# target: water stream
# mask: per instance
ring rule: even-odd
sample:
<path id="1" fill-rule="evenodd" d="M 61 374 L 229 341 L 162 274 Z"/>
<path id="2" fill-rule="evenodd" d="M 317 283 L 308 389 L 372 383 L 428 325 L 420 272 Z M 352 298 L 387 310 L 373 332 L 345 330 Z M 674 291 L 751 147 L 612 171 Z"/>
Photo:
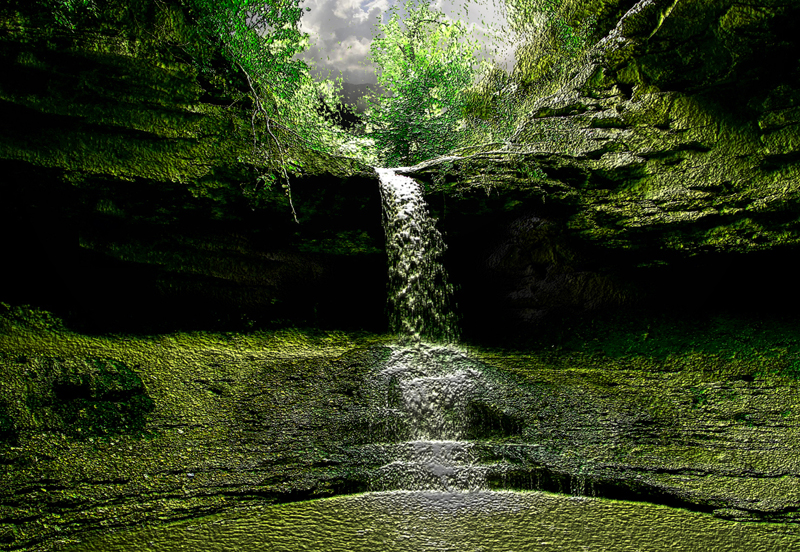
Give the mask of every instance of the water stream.
<path id="1" fill-rule="evenodd" d="M 372 490 L 418 490 L 454 492 L 485 490 L 487 467 L 479 465 L 473 443 L 463 440 L 467 429 L 469 403 L 486 389 L 486 383 L 475 369 L 453 367 L 449 361 L 458 353 L 451 347 L 435 346 L 423 343 L 412 347 L 396 346 L 383 370 L 376 377 L 376 386 L 383 397 L 387 408 L 395 408 L 410 440 L 399 444 L 389 444 L 392 460 L 381 467 L 373 478 Z"/>
<path id="2" fill-rule="evenodd" d="M 418 343 L 423 340 L 438 342 L 454 342 L 458 336 L 455 318 L 450 305 L 453 288 L 447 281 L 447 275 L 439 260 L 446 248 L 441 235 L 435 227 L 435 220 L 429 216 L 420 185 L 408 177 L 396 174 L 394 169 L 378 168 L 383 208 L 388 259 L 389 285 L 389 312 L 390 328 L 405 343 Z"/>

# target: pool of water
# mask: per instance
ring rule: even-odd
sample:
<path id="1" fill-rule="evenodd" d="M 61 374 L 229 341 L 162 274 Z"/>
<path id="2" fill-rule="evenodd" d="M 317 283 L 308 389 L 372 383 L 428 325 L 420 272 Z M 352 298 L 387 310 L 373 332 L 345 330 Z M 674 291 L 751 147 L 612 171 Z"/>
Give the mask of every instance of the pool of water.
<path id="1" fill-rule="evenodd" d="M 243 551 L 296 552 L 300 551 L 323 552 L 520 552 L 532 550 L 595 551 L 775 551 L 800 550 L 800 531 L 795 527 L 776 524 L 725 521 L 710 515 L 650 504 L 568 496 L 539 492 L 489 492 L 448 493 L 424 491 L 396 491 L 369 493 L 279 505 L 254 507 L 247 510 L 161 526 L 97 536 L 64 549 L 70 552 L 192 552 Z"/>

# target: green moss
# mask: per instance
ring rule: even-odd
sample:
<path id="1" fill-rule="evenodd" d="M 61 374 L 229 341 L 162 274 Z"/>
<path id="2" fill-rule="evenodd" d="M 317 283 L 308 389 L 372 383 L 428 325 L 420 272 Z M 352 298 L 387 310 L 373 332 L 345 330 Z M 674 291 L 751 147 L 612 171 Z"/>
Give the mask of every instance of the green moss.
<path id="1" fill-rule="evenodd" d="M 351 415 L 363 399 L 360 389 L 366 372 L 379 360 L 367 347 L 387 342 L 391 337 L 294 329 L 246 334 L 197 333 L 144 336 L 112 335 L 97 337 L 63 331 L 58 333 L 8 325 L 12 330 L 0 336 L 0 370 L 3 374 L 0 399 L 9 405 L 8 414 L 20 435 L 9 464 L 13 474 L 1 477 L 0 513 L 8 501 L 26 500 L 26 509 L 14 509 L 14 546 L 22 547 L 112 523 L 126 525 L 190 517 L 253 500 L 270 502 L 305 495 L 339 493 L 342 485 L 357 478 L 363 469 L 325 460 L 341 456 L 341 443 L 364 436 Z M 95 507 L 112 499 L 113 522 L 105 508 Z M 49 475 L 46 483 L 39 482 L 42 470 Z"/>
<path id="2" fill-rule="evenodd" d="M 374 239 L 365 231 L 342 231 L 334 233 L 330 232 L 330 236 L 319 239 L 310 239 L 301 241 L 297 246 L 299 251 L 323 253 L 342 255 L 367 254 L 380 254 L 382 250 L 375 246 Z"/>
<path id="3" fill-rule="evenodd" d="M 139 375 L 121 362 L 110 359 L 88 358 L 85 363 L 89 365 L 88 371 L 63 374 L 54 381 L 53 390 L 56 400 L 54 409 L 63 421 L 66 432 L 73 437 L 84 438 L 95 436 L 105 436 L 123 433 L 136 434 L 143 432 L 148 414 L 154 410 L 154 402 L 147 394 Z"/>
<path id="4" fill-rule="evenodd" d="M 0 334 L 5 333 L 9 333 L 15 329 L 23 329 L 31 331 L 59 331 L 64 329 L 63 321 L 48 311 L 28 305 L 18 305 L 12 306 L 5 303 L 0 303 Z"/>
<path id="5" fill-rule="evenodd" d="M 15 425 L 10 413 L 7 402 L 4 400 L 0 400 L 0 445 L 7 443 L 15 444 L 17 437 L 17 433 Z"/>
<path id="6" fill-rule="evenodd" d="M 12 407 L 8 414 L 26 430 L 18 456 L 29 455 L 31 468 L 20 469 L 18 477 L 34 477 L 40 466 L 56 474 L 65 490 L 44 484 L 36 496 L 25 494 L 32 504 L 59 505 L 61 522 L 37 506 L 28 513 L 33 521 L 20 522 L 16 543 L 42 535 L 57 538 L 47 527 L 59 522 L 69 533 L 108 517 L 80 505 L 98 501 L 97 488 L 116 497 L 114 514 L 122 525 L 134 525 L 157 510 L 167 520 L 221 511 L 251 498 L 291 492 L 341 493 L 337 478 L 353 481 L 364 474 L 352 464 L 351 447 L 392 435 L 380 417 L 358 417 L 364 408 L 365 378 L 387 358 L 389 336 L 298 330 L 236 334 L 195 333 L 148 336 L 90 336 L 18 328 L 0 338 L 4 379 L 0 397 L 11 405 L 23 393 L 44 395 L 47 386 L 35 387 L 43 375 L 60 367 L 54 382 L 73 391 L 72 405 L 49 417 L 42 404 L 34 404 L 28 416 Z M 493 400 L 472 406 L 469 415 L 476 425 L 472 434 L 490 446 L 507 446 L 527 451 L 515 461 L 521 469 L 550 469 L 589 474 L 613 468 L 615 476 L 634 480 L 638 473 L 650 486 L 657 482 L 673 494 L 705 484 L 703 497 L 715 496 L 715 485 L 726 488 L 719 473 L 750 469 L 769 472 L 785 461 L 778 454 L 766 458 L 747 439 L 755 428 L 771 431 L 769 438 L 792 439 L 796 381 L 779 374 L 752 375 L 760 368 L 797 353 L 797 328 L 792 321 L 762 322 L 732 317 L 710 317 L 710 321 L 651 316 L 634 320 L 608 318 L 572 327 L 560 348 L 547 343 L 526 351 L 468 349 L 468 354 L 491 381 L 504 382 L 492 388 Z M 63 430 L 63 420 L 84 408 L 145 390 L 156 406 L 147 415 L 147 428 L 162 428 L 149 441 L 134 432 L 79 438 Z M 724 496 L 762 500 L 771 487 L 755 485 L 745 491 L 729 490 Z M 118 412 L 103 410 L 86 430 L 101 424 L 124 426 Z M 232 500 L 211 494 L 222 489 L 241 494 Z M 714 473 L 714 485 L 694 473 Z M 103 486 L 82 484 L 86 480 L 104 480 Z M 747 472 L 735 476 L 749 484 Z M 177 492 L 181 501 L 163 498 Z M 732 452 L 731 442 L 742 444 Z"/>
<path id="7" fill-rule="evenodd" d="M 800 321 L 792 318 L 769 318 L 723 314 L 710 315 L 699 313 L 686 314 L 676 313 L 657 314 L 640 311 L 627 311 L 623 313 L 601 314 L 575 321 L 552 332 L 544 332 L 540 340 L 532 342 L 532 346 L 546 349 L 546 343 L 558 343 L 559 354 L 576 353 L 583 355 L 600 355 L 610 362 L 660 362 L 664 370 L 683 369 L 690 367 L 706 370 L 710 367 L 728 373 L 731 378 L 771 376 L 796 379 L 800 365 Z M 688 365 L 681 359 L 689 359 Z"/>

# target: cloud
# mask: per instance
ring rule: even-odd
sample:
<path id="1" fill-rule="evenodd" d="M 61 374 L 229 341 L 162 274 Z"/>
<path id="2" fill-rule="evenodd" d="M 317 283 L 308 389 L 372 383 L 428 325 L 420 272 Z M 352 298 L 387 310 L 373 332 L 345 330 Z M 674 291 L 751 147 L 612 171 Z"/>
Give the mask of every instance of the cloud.
<path id="1" fill-rule="evenodd" d="M 389 0 L 368 0 L 361 2 L 357 0 L 307 0 L 301 5 L 312 9 L 304 13 L 301 22 L 301 31 L 310 33 L 312 46 L 299 57 L 311 65 L 313 74 L 319 78 L 335 78 L 340 74 L 346 81 L 359 83 L 376 82 L 374 68 L 367 59 L 374 25 L 381 13 L 389 8 Z"/>
<path id="2" fill-rule="evenodd" d="M 389 6 L 388 0 L 368 0 L 364 2 L 357 0 L 335 0 L 334 5 L 333 14 L 339 18 L 362 23 L 374 17 L 373 11 L 377 10 L 380 12 L 386 11 Z"/>
<path id="3" fill-rule="evenodd" d="M 342 41 L 342 46 L 337 52 L 337 60 L 343 63 L 348 64 L 362 61 L 367 55 L 369 51 L 371 40 L 366 38 L 357 39 L 355 36 L 351 36 Z"/>
<path id="4" fill-rule="evenodd" d="M 299 56 L 312 66 L 312 72 L 318 78 L 337 78 L 340 74 L 345 81 L 355 83 L 376 83 L 375 66 L 368 60 L 369 46 L 377 30 L 376 23 L 388 21 L 390 7 L 396 5 L 401 9 L 404 2 L 396 0 L 303 0 L 301 7 L 310 7 L 311 11 L 304 11 L 301 21 L 301 31 L 310 33 L 312 46 Z M 491 58 L 503 63 L 513 60 L 513 53 L 503 41 L 508 39 L 508 32 L 504 33 L 500 30 L 505 23 L 504 0 L 484 0 L 479 4 L 465 0 L 433 0 L 432 7 L 444 12 L 452 20 L 461 19 L 468 27 L 472 38 L 478 40 L 485 48 L 478 58 Z"/>

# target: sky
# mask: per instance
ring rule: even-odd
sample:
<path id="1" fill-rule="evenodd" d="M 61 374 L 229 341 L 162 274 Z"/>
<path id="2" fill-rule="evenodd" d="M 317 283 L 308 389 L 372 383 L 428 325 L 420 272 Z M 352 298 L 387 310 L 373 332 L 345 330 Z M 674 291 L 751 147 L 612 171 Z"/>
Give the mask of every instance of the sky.
<path id="1" fill-rule="evenodd" d="M 356 84 L 377 82 L 374 65 L 368 61 L 369 46 L 377 29 L 377 22 L 385 23 L 391 14 L 386 11 L 395 4 L 402 8 L 403 0 L 303 0 L 299 6 L 312 9 L 303 12 L 300 24 L 300 31 L 310 34 L 310 47 L 298 57 L 312 65 L 312 74 L 319 79 L 325 78 L 336 79 L 341 76 L 343 81 Z M 483 58 L 494 59 L 510 72 L 513 61 L 513 51 L 502 44 L 502 36 L 508 37 L 507 32 L 492 33 L 491 26 L 499 30 L 505 25 L 505 13 L 503 0 L 479 0 L 481 4 L 466 0 L 433 0 L 432 7 L 442 12 L 451 20 L 462 20 L 470 30 L 471 38 L 478 40 L 485 47 L 478 59 Z"/>

